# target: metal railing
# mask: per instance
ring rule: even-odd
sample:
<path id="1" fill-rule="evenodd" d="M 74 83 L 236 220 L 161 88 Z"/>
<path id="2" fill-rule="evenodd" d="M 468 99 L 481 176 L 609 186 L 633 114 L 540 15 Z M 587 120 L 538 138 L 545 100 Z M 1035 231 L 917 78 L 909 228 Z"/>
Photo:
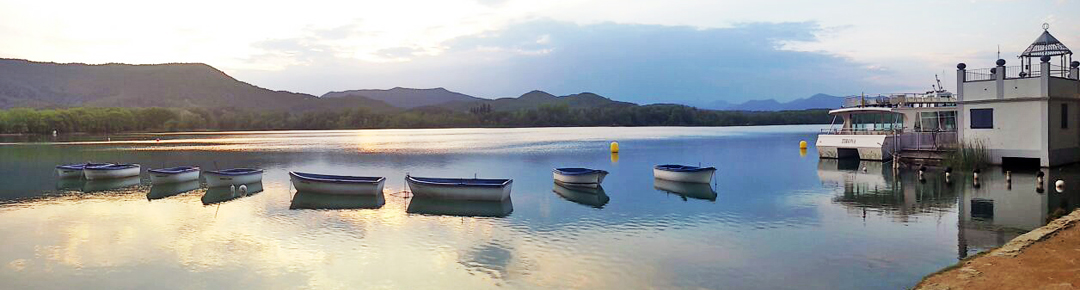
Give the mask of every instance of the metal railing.
<path id="1" fill-rule="evenodd" d="M 932 107 L 955 106 L 956 99 L 952 97 L 938 96 L 916 93 L 898 93 L 894 94 L 873 96 L 850 96 L 845 98 L 842 104 L 842 108 L 863 107 L 886 107 L 890 108 L 905 107 Z"/>
<path id="2" fill-rule="evenodd" d="M 971 69 L 965 71 L 965 81 L 978 81 L 993 80 L 995 79 L 994 68 L 983 68 L 979 69 Z"/>
<path id="3" fill-rule="evenodd" d="M 899 129 L 841 129 L 821 129 L 819 134 L 836 135 L 893 135 L 901 133 L 903 130 Z"/>
<path id="4" fill-rule="evenodd" d="M 955 148 L 958 142 L 958 136 L 956 131 L 917 131 L 905 130 L 897 136 L 896 144 L 898 144 L 900 150 L 942 150 Z"/>
<path id="5" fill-rule="evenodd" d="M 1033 64 L 1030 68 L 1025 70 L 1023 66 L 1008 66 L 1004 67 L 1005 71 L 1004 79 L 1012 79 L 1035 78 L 1041 77 L 1042 74 L 1040 64 Z M 996 68 L 981 68 L 979 69 L 971 69 L 965 71 L 965 81 L 983 81 L 996 79 Z M 1050 76 L 1064 78 L 1068 78 L 1069 71 L 1068 68 L 1056 65 L 1050 65 Z"/>

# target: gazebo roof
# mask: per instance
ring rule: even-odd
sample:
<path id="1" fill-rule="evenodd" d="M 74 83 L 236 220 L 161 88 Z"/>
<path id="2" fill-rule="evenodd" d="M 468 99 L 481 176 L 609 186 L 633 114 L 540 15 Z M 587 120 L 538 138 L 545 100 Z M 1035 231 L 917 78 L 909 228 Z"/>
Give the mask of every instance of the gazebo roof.
<path id="1" fill-rule="evenodd" d="M 1049 56 L 1070 55 L 1073 53 L 1068 48 L 1046 30 L 1047 26 L 1044 26 L 1044 31 L 1021 55 L 1021 57 L 1036 57 Z"/>

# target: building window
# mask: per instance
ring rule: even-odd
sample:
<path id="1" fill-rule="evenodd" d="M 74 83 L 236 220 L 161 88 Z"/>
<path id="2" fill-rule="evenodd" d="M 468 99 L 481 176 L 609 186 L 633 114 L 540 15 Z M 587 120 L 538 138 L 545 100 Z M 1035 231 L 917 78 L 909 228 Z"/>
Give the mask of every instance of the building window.
<path id="1" fill-rule="evenodd" d="M 975 129 L 993 129 L 993 109 L 971 109 L 970 112 L 971 120 L 970 124 L 970 128 Z"/>
<path id="2" fill-rule="evenodd" d="M 1061 128 L 1063 129 L 1067 129 L 1068 127 L 1068 105 L 1066 104 L 1061 104 Z"/>

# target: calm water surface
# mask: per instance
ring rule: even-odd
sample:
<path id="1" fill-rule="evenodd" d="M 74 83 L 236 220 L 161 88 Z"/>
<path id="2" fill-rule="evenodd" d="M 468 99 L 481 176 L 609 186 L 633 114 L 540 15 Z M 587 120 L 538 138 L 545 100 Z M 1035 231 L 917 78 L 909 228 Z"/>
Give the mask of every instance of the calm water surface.
<path id="1" fill-rule="evenodd" d="M 75 288 L 459 288 L 556 288 L 895 289 L 913 286 L 922 276 L 1044 224 L 1051 211 L 1076 206 L 1077 192 L 1036 191 L 1033 171 L 1014 172 L 1009 186 L 1001 169 L 985 170 L 976 188 L 968 174 L 955 174 L 947 184 L 939 172 L 930 172 L 921 183 L 913 171 L 892 172 L 890 163 L 820 160 L 815 151 L 798 151 L 798 141 L 814 142 L 818 126 L 713 128 L 573 128 L 320 131 L 54 137 L 8 137 L 0 148 L 0 288 L 68 289 Z M 194 184 L 151 187 L 148 177 L 113 181 L 58 180 L 53 170 L 54 165 L 87 161 L 130 162 L 149 167 L 198 165 L 204 168 L 255 167 L 267 170 L 263 182 L 250 190 L 260 192 L 244 197 Z M 512 199 L 505 203 L 449 203 L 410 199 L 401 193 L 406 172 L 418 176 L 514 178 Z M 385 198 L 346 198 L 294 193 L 286 173 L 290 170 L 334 174 L 386 176 Z M 719 168 L 715 186 L 702 188 L 653 181 L 651 168 L 658 163 L 701 164 Z M 568 166 L 594 167 L 611 171 L 601 192 L 581 192 L 554 186 L 550 168 Z M 1069 190 L 1080 188 L 1080 169 L 1046 170 L 1050 180 L 1066 178 Z M 610 155 L 606 148 L 611 140 L 619 140 L 623 153 Z"/>

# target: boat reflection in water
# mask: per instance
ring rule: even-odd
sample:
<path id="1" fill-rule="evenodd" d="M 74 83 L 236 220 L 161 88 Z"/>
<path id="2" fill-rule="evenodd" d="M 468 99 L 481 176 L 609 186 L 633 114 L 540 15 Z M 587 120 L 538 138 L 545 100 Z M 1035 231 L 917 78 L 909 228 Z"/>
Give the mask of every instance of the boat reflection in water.
<path id="1" fill-rule="evenodd" d="M 241 186 L 226 186 L 212 187 L 207 189 L 201 200 L 204 205 L 216 204 L 259 193 L 263 191 L 263 185 L 261 181 L 253 183 L 243 184 L 244 188 L 242 190 Z"/>
<path id="2" fill-rule="evenodd" d="M 953 172 L 947 182 L 941 169 L 929 169 L 920 180 L 918 171 L 910 169 L 891 170 L 891 163 L 872 161 L 820 159 L 817 173 L 823 184 L 842 188 L 843 192 L 833 198 L 834 202 L 847 206 L 850 213 L 866 217 L 868 212 L 873 212 L 872 216 L 883 214 L 896 222 L 907 222 L 922 216 L 941 217 L 954 214 L 958 214 L 958 258 L 963 258 L 973 254 L 1001 246 L 1023 233 L 1042 226 L 1055 217 L 1055 212 L 1066 213 L 1075 208 L 1080 198 L 1080 173 L 1075 170 L 1050 170 L 1045 179 L 1043 193 L 1038 192 L 1036 184 L 1036 168 L 1011 172 L 1011 182 L 1005 180 L 1005 169 L 998 167 L 985 168 L 979 175 L 979 185 L 975 186 L 971 172 Z M 1052 183 L 1059 179 L 1067 181 L 1066 191 L 1061 193 L 1055 192 Z"/>
<path id="3" fill-rule="evenodd" d="M 602 186 L 597 186 L 596 188 L 576 187 L 566 187 L 561 185 L 557 182 L 554 182 L 553 191 L 561 197 L 569 201 L 580 204 L 600 209 L 609 202 L 610 198 L 605 192 Z"/>
<path id="4" fill-rule="evenodd" d="M 292 200 L 289 209 L 376 209 L 380 208 L 386 203 L 383 194 L 369 195 L 352 195 L 326 194 L 297 191 Z"/>
<path id="5" fill-rule="evenodd" d="M 150 191 L 147 194 L 147 200 L 153 200 L 169 197 L 192 191 L 198 189 L 201 185 L 199 179 L 180 182 L 159 184 L 152 184 Z"/>
<path id="6" fill-rule="evenodd" d="M 86 193 L 114 190 L 129 187 L 141 185 L 141 180 L 139 176 L 130 176 L 128 177 L 109 179 L 103 179 L 87 180 L 83 186 L 82 191 Z"/>
<path id="7" fill-rule="evenodd" d="M 506 217 L 513 211 L 513 207 L 511 197 L 501 201 L 481 201 L 442 199 L 413 197 L 409 203 L 407 209 L 407 213 L 429 215 L 461 216 L 466 217 Z"/>
<path id="8" fill-rule="evenodd" d="M 80 178 L 60 178 L 56 183 L 56 190 L 65 191 L 81 191 L 87 180 Z"/>
<path id="9" fill-rule="evenodd" d="M 654 189 L 675 194 L 680 196 L 685 200 L 688 198 L 699 199 L 711 201 L 715 201 L 717 197 L 717 194 L 710 184 L 704 183 L 694 183 L 680 182 L 654 178 Z"/>

